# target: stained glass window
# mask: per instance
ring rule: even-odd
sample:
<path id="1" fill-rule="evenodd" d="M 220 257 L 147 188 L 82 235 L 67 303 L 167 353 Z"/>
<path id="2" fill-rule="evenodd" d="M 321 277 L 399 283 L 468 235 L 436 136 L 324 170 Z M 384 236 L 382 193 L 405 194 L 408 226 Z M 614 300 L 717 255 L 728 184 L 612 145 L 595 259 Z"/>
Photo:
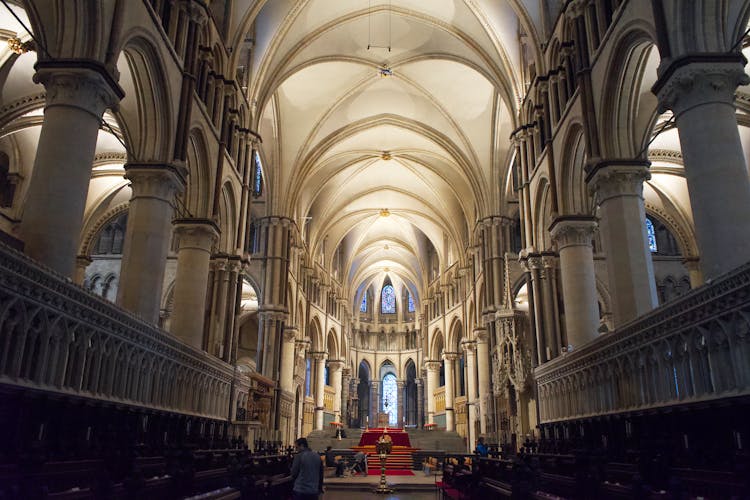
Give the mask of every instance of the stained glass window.
<path id="1" fill-rule="evenodd" d="M 311 393 L 311 362 L 310 358 L 306 358 L 306 367 L 305 390 L 305 395 L 310 397 Z"/>
<path id="2" fill-rule="evenodd" d="M 409 313 L 413 313 L 415 310 L 415 308 L 412 295 L 409 292 L 408 297 L 408 311 Z"/>
<path id="3" fill-rule="evenodd" d="M 390 285 L 386 285 L 382 288 L 381 301 L 381 314 L 396 314 L 396 301 L 395 292 L 393 286 L 389 284 Z"/>
<path id="4" fill-rule="evenodd" d="M 254 166 L 255 168 L 253 186 L 253 195 L 257 197 L 262 194 L 262 188 L 263 184 L 262 180 L 263 176 L 262 170 L 262 166 L 259 154 L 255 151 L 254 158 Z"/>
<path id="5" fill-rule="evenodd" d="M 363 313 L 367 312 L 367 293 L 364 293 L 360 307 L 360 312 L 364 312 Z"/>
<path id="6" fill-rule="evenodd" d="M 654 226 L 652 221 L 647 217 L 646 220 L 646 225 L 648 242 L 649 250 L 653 253 L 658 252 L 657 246 Z"/>
<path id="7" fill-rule="evenodd" d="M 382 411 L 389 414 L 389 426 L 398 426 L 397 417 L 397 412 L 398 394 L 396 378 L 392 373 L 387 373 L 383 379 L 383 390 Z"/>

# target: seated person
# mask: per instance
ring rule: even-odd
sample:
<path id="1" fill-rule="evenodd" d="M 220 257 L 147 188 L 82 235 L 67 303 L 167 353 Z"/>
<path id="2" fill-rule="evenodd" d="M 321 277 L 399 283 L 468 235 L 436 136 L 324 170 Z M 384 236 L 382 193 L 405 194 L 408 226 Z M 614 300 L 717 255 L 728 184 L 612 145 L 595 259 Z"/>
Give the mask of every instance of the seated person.
<path id="1" fill-rule="evenodd" d="M 437 458 L 431 457 L 427 457 L 423 463 L 423 471 L 425 476 L 429 476 L 432 472 L 436 470 L 438 463 Z"/>
<path id="2" fill-rule="evenodd" d="M 340 457 L 335 456 L 331 446 L 327 446 L 325 453 L 325 467 L 336 467 L 336 477 L 342 477 L 344 469 L 344 464 Z"/>
<path id="3" fill-rule="evenodd" d="M 352 471 L 359 471 L 367 475 L 368 473 L 367 461 L 367 457 L 365 453 L 359 450 L 354 456 L 354 462 L 351 468 Z"/>

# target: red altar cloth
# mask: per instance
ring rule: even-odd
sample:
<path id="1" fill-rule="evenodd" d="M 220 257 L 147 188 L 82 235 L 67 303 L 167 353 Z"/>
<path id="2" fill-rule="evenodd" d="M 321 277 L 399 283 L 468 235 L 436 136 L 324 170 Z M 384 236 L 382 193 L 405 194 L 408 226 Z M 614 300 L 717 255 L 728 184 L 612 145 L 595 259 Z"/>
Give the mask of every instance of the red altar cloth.
<path id="1" fill-rule="evenodd" d="M 409 434 L 401 429 L 389 429 L 386 430 L 386 434 L 392 438 L 392 445 L 397 446 L 403 446 L 410 447 Z M 383 428 L 372 428 L 365 431 L 362 434 L 359 446 L 375 445 L 380 437 L 383 435 Z"/>

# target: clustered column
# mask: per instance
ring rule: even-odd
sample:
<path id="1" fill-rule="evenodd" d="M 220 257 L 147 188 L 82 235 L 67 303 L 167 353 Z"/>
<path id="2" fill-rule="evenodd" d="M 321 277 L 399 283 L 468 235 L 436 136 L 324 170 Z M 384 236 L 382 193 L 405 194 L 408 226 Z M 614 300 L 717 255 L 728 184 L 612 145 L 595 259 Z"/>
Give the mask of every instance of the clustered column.
<path id="1" fill-rule="evenodd" d="M 379 395 L 380 381 L 370 381 L 370 427 L 378 427 L 379 425 L 378 416 L 379 418 L 379 405 L 380 399 Z"/>
<path id="2" fill-rule="evenodd" d="M 403 380 L 397 380 L 397 422 L 396 426 L 401 428 L 404 424 L 405 416 L 405 404 L 406 392 L 405 390 L 406 386 L 406 382 Z"/>
<path id="3" fill-rule="evenodd" d="M 294 388 L 293 378 L 294 380 L 295 347 L 298 334 L 298 329 L 293 326 L 288 326 L 284 328 L 283 339 L 283 343 L 281 351 L 282 357 L 281 361 L 280 380 L 279 384 L 282 390 L 288 393 L 292 393 Z"/>
<path id="4" fill-rule="evenodd" d="M 324 412 L 324 401 L 325 381 L 324 374 L 326 358 L 326 352 L 310 352 L 311 357 L 315 362 L 316 367 L 315 372 L 316 377 L 315 384 L 315 430 L 323 430 Z"/>

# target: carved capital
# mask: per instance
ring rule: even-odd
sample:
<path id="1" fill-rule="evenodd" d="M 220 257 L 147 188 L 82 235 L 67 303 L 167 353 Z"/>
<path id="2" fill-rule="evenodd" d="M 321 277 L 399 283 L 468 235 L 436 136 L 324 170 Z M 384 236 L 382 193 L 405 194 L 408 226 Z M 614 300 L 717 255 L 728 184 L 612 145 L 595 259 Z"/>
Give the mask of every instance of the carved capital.
<path id="1" fill-rule="evenodd" d="M 295 342 L 297 338 L 298 332 L 297 327 L 291 326 L 285 326 L 283 334 L 283 338 L 284 342 Z"/>
<path id="2" fill-rule="evenodd" d="M 489 340 L 489 335 L 486 329 L 484 328 L 475 328 L 474 331 L 474 336 L 476 340 L 477 343 L 485 343 Z"/>
<path id="3" fill-rule="evenodd" d="M 184 167 L 158 163 L 127 163 L 124 167 L 126 172 L 124 177 L 130 181 L 132 192 L 132 200 L 139 198 L 157 199 L 162 201 L 171 203 L 175 195 L 183 190 L 186 182 L 185 171 Z"/>
<path id="4" fill-rule="evenodd" d="M 78 108 L 93 115 L 97 120 L 101 119 L 106 109 L 116 109 L 120 100 L 124 97 L 124 92 L 115 81 L 111 74 L 98 61 L 78 60 L 52 60 L 38 62 L 35 66 L 36 71 L 33 80 L 44 85 L 46 90 L 46 107 L 63 106 Z"/>
<path id="5" fill-rule="evenodd" d="M 685 111 L 702 104 L 711 103 L 721 103 L 734 106 L 735 92 L 738 86 L 750 83 L 750 78 L 744 71 L 744 57 L 740 54 L 699 54 L 685 56 L 672 61 L 660 74 L 659 79 L 653 87 L 652 92 L 657 95 L 659 102 L 659 111 L 663 112 L 670 109 L 678 116 Z"/>
<path id="6" fill-rule="evenodd" d="M 460 353 L 456 352 L 445 352 L 443 355 L 443 359 L 446 361 L 455 361 L 460 358 Z"/>
<path id="7" fill-rule="evenodd" d="M 550 233 L 552 238 L 556 243 L 559 250 L 569 247 L 576 246 L 591 246 L 591 240 L 597 228 L 597 222 L 593 217 L 587 216 L 565 216 L 556 218 L 550 227 Z"/>
<path id="8" fill-rule="evenodd" d="M 219 233 L 219 229 L 216 223 L 212 220 L 208 219 L 183 218 L 173 220 L 173 228 L 175 233 L 178 238 L 180 250 L 186 249 L 201 250 L 199 251 L 209 252 L 212 246 L 218 239 Z"/>
<path id="9" fill-rule="evenodd" d="M 475 352 L 477 347 L 477 343 L 476 341 L 468 340 L 464 340 L 461 342 L 461 346 L 464 351 L 467 355 L 473 355 Z"/>
<path id="10" fill-rule="evenodd" d="M 309 354 L 310 358 L 315 360 L 318 361 L 325 361 L 327 357 L 327 353 L 326 352 L 318 351 L 310 351 Z"/>
<path id="11" fill-rule="evenodd" d="M 427 360 L 424 362 L 425 368 L 426 368 L 428 372 L 434 372 L 439 371 L 440 367 L 442 363 L 440 361 L 434 360 Z"/>
<path id="12" fill-rule="evenodd" d="M 587 172 L 586 180 L 590 194 L 594 196 L 600 205 L 611 199 L 623 197 L 634 197 L 643 198 L 643 182 L 649 180 L 651 176 L 649 168 L 650 162 L 642 160 L 607 160 L 595 163 L 586 168 Z"/>
<path id="13" fill-rule="evenodd" d="M 337 371 L 342 369 L 345 364 L 344 361 L 340 360 L 331 360 L 327 361 L 328 368 L 332 371 Z"/>

